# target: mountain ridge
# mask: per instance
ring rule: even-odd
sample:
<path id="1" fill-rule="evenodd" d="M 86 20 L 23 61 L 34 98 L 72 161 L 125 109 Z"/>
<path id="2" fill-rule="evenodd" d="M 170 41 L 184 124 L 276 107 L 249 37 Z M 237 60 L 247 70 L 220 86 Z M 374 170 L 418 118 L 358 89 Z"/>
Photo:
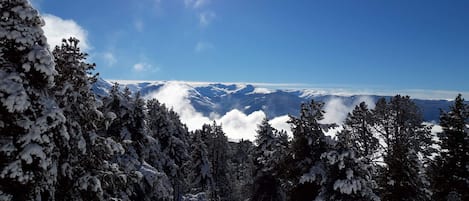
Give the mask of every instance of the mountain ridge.
<path id="1" fill-rule="evenodd" d="M 105 80 L 100 78 L 93 86 L 93 91 L 100 96 L 106 96 L 113 83 L 117 82 L 122 88 L 127 87 L 134 93 L 139 91 L 143 97 L 150 98 L 151 94 L 157 93 L 164 87 L 172 85 L 177 85 L 187 91 L 187 98 L 196 111 L 201 113 L 205 116 L 218 115 L 223 115 L 232 110 L 236 109 L 246 114 L 250 114 L 260 110 L 264 112 L 269 119 L 284 115 L 298 115 L 298 111 L 301 103 L 308 102 L 312 99 L 327 103 L 332 100 L 338 100 L 348 108 L 352 108 L 362 100 L 374 102 L 381 97 L 388 98 L 392 96 L 375 95 L 369 94 L 364 95 L 349 93 L 333 93 L 322 90 L 307 88 L 300 89 L 292 87 L 296 85 L 285 85 L 285 88 L 275 88 L 283 85 L 282 84 L 250 83 L 193 82 L 177 81 L 151 81 Z M 453 101 L 433 99 L 419 99 L 413 98 L 414 101 L 421 110 L 424 120 L 430 122 L 439 122 L 440 109 L 447 110 Z M 173 93 L 179 93 L 182 91 L 176 91 Z"/>

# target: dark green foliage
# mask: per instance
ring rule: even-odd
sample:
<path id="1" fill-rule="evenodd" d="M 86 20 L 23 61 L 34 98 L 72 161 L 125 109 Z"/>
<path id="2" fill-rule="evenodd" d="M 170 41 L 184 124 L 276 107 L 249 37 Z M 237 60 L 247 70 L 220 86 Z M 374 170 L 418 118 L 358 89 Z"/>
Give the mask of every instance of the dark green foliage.
<path id="1" fill-rule="evenodd" d="M 290 200 L 302 200 L 309 201 L 314 199 L 318 195 L 321 188 L 321 184 L 326 180 L 325 176 L 324 167 L 321 161 L 321 155 L 327 151 L 329 146 L 328 140 L 331 139 L 324 135 L 323 127 L 319 122 L 324 118 L 323 103 L 319 103 L 312 100 L 311 103 L 301 105 L 300 117 L 291 117 L 290 123 L 292 124 L 293 138 L 291 148 L 288 177 L 294 185 L 290 188 L 289 196 Z"/>
<path id="2" fill-rule="evenodd" d="M 280 169 L 279 171 L 280 164 L 285 159 L 287 151 L 287 143 L 283 140 L 287 140 L 285 132 L 280 132 L 273 128 L 272 128 L 267 119 L 264 119 L 262 123 L 260 124 L 257 132 L 256 141 L 255 141 L 257 145 L 254 152 L 254 164 L 256 168 L 254 174 L 254 189 L 252 197 L 253 200 L 266 201 L 281 201 L 286 199 L 285 191 L 282 186 L 282 181 L 279 176 Z"/>
<path id="3" fill-rule="evenodd" d="M 213 187 L 212 169 L 210 161 L 208 155 L 208 148 L 206 143 L 202 137 L 202 130 L 197 130 L 192 133 L 190 142 L 191 146 L 191 159 L 188 165 L 189 171 L 190 171 L 188 176 L 189 182 L 190 192 L 193 193 L 205 192 L 209 193 L 213 190 L 214 186 Z"/>
<path id="4" fill-rule="evenodd" d="M 357 156 L 354 148 L 349 146 L 341 141 L 337 141 L 333 146 L 331 150 L 321 156 L 324 162 L 327 179 L 322 185 L 321 191 L 316 199 L 343 201 L 353 201 L 357 200 L 362 201 L 377 201 L 381 199 L 375 194 L 373 189 L 376 185 L 372 177 L 369 165 L 364 162 L 368 162 L 365 158 Z"/>
<path id="5" fill-rule="evenodd" d="M 0 1 L 2 16 L 0 20 L 0 161 L 0 200 L 53 200 L 56 188 L 58 164 L 57 160 L 60 156 L 60 151 L 56 148 L 57 143 L 67 143 L 69 137 L 64 125 L 65 118 L 54 97 L 49 91 L 55 85 L 54 78 L 57 74 L 52 55 L 48 49 L 45 37 L 41 28 L 44 24 L 38 13 L 27 0 Z"/>
<path id="6" fill-rule="evenodd" d="M 238 142 L 229 142 L 230 151 L 229 154 L 229 174 L 232 181 L 233 189 L 233 200 L 246 200 L 250 198 L 252 194 L 254 178 L 253 177 L 254 170 L 255 168 L 253 162 L 254 158 L 253 154 L 254 146 L 252 142 L 246 140 L 242 140 Z"/>
<path id="7" fill-rule="evenodd" d="M 96 148 L 104 145 L 102 140 L 94 140 L 94 138 L 98 138 L 97 133 L 99 123 L 102 119 L 102 113 L 96 109 L 96 100 L 94 95 L 91 91 L 91 86 L 97 76 L 88 76 L 94 68 L 94 64 L 90 64 L 85 62 L 87 54 L 81 52 L 78 46 L 79 41 L 73 37 L 63 41 L 63 43 L 60 47 L 56 47 L 53 52 L 58 73 L 56 77 L 56 84 L 52 91 L 55 95 L 60 107 L 63 109 L 68 133 L 71 139 L 66 143 L 59 143 L 59 149 L 61 154 L 57 161 L 62 170 L 58 176 L 58 185 L 62 187 L 57 190 L 56 197 L 57 200 L 98 200 L 103 198 L 97 193 L 79 188 L 80 182 L 89 181 L 91 186 L 93 186 L 92 178 L 96 178 L 100 177 L 97 173 L 104 170 L 104 162 L 109 159 L 101 152 Z M 94 166 L 89 165 L 94 162 Z"/>
<path id="8" fill-rule="evenodd" d="M 412 102 L 408 96 L 403 96 L 397 95 L 388 102 L 384 99 L 380 99 L 377 103 L 373 111 L 376 122 L 377 132 L 386 144 L 383 155 L 385 165 L 381 176 L 380 183 L 382 200 L 429 200 L 431 193 L 429 189 L 429 183 L 423 168 L 423 164 L 419 157 L 422 156 L 425 161 L 431 153 L 431 141 L 430 128 L 423 125 L 422 118 L 419 110 L 416 105 Z"/>
<path id="9" fill-rule="evenodd" d="M 433 176 L 433 182 L 434 200 L 445 200 L 449 197 L 459 197 L 460 200 L 469 200 L 469 138 L 468 134 L 469 114 L 469 108 L 460 94 L 459 94 L 454 101 L 454 105 L 450 107 L 450 112 L 441 111 L 440 124 L 443 130 L 444 131 L 438 134 L 441 142 L 441 151 L 440 156 L 436 157 L 435 161 L 431 168 L 431 172 Z"/>
<path id="10" fill-rule="evenodd" d="M 174 190 L 173 199 L 178 201 L 182 199 L 182 196 L 185 191 L 187 186 L 185 182 L 186 176 L 184 169 L 184 165 L 190 160 L 188 140 L 189 140 L 189 133 L 185 125 L 180 122 L 179 117 L 174 111 L 168 109 L 163 105 L 162 105 L 156 100 L 151 100 L 147 102 L 148 114 L 148 127 L 150 132 L 150 136 L 158 140 L 161 148 L 161 153 L 164 157 L 159 159 L 162 163 L 162 167 L 164 171 L 169 177 Z"/>
<path id="11" fill-rule="evenodd" d="M 379 148 L 379 142 L 378 138 L 374 134 L 374 128 L 375 124 L 374 121 L 373 114 L 368 108 L 365 102 L 361 102 L 360 104 L 356 106 L 352 113 L 349 113 L 344 123 L 344 130 L 338 134 L 339 141 L 340 141 L 350 147 L 354 148 L 358 157 L 362 157 L 366 159 L 369 159 L 368 163 L 371 163 L 378 156 L 377 152 Z"/>
<path id="12" fill-rule="evenodd" d="M 212 171 L 214 186 L 215 186 L 213 190 L 210 195 L 211 199 L 226 201 L 232 200 L 233 194 L 232 196 L 233 186 L 232 182 L 230 179 L 228 163 L 229 162 L 228 153 L 228 140 L 220 125 L 217 125 L 215 121 L 212 125 L 205 125 L 202 127 L 202 131 L 207 138 L 208 150 L 208 155 L 211 162 Z"/>

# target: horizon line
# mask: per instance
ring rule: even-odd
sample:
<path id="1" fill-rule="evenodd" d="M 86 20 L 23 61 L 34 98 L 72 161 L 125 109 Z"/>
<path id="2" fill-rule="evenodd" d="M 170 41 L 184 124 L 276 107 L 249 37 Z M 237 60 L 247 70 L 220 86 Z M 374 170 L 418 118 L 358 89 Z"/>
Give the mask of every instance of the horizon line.
<path id="1" fill-rule="evenodd" d="M 444 90 L 440 89 L 420 89 L 416 88 L 402 89 L 390 89 L 387 87 L 380 88 L 367 86 L 357 86 L 329 84 L 317 84 L 295 83 L 280 83 L 258 82 L 231 82 L 209 81 L 199 81 L 177 80 L 146 80 L 124 79 L 102 79 L 109 83 L 117 82 L 117 83 L 126 85 L 130 84 L 147 83 L 180 83 L 195 86 L 201 86 L 213 84 L 238 85 L 251 85 L 258 88 L 265 88 L 273 90 L 285 90 L 306 91 L 311 90 L 310 93 L 314 93 L 317 95 L 325 95 L 348 96 L 360 95 L 393 96 L 398 94 L 410 96 L 412 99 L 435 100 L 444 100 L 449 101 L 453 100 L 458 94 L 462 94 L 464 96 L 469 97 L 469 91 Z"/>

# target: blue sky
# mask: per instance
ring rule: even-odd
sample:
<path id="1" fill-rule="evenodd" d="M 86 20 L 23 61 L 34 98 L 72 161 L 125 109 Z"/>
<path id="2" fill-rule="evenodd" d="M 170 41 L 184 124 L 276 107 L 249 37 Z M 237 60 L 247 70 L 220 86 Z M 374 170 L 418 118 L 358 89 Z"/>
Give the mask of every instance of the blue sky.
<path id="1" fill-rule="evenodd" d="M 316 86 L 382 89 L 430 89 L 434 90 L 469 91 L 469 1 L 457 0 L 452 1 L 434 0 L 323 0 L 319 1 L 307 0 L 288 1 L 282 0 L 92 0 L 71 1 L 36 0 L 32 2 L 44 15 L 48 14 L 73 23 L 80 29 L 87 44 L 86 50 L 97 65 L 97 71 L 106 79 L 159 80 L 175 80 L 231 82 L 301 83 Z M 56 32 L 62 33 L 70 30 L 57 28 Z"/>

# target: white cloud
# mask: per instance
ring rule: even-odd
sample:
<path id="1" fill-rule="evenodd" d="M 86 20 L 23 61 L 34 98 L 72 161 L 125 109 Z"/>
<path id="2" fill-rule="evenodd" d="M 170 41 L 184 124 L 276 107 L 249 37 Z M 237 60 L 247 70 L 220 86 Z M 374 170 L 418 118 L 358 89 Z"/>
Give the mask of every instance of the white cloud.
<path id="1" fill-rule="evenodd" d="M 42 15 L 45 22 L 45 26 L 43 27 L 44 33 L 46 37 L 51 49 L 52 49 L 56 46 L 60 46 L 62 43 L 62 39 L 72 37 L 74 37 L 80 40 L 79 47 L 84 51 L 88 51 L 91 47 L 88 42 L 87 35 L 87 31 L 82 27 L 72 20 L 66 20 L 56 16 L 49 14 Z"/>
<path id="2" fill-rule="evenodd" d="M 340 123 L 345 119 L 348 112 L 349 112 L 349 108 L 343 103 L 342 99 L 338 98 L 333 98 L 326 103 L 324 108 L 325 112 L 324 118 L 321 123 Z"/>
<path id="3" fill-rule="evenodd" d="M 276 117 L 270 120 L 269 122 L 272 126 L 274 128 L 280 131 L 282 130 L 286 131 L 289 136 L 292 136 L 291 127 L 292 126 L 288 123 L 286 122 L 290 120 L 290 118 L 288 115 L 284 115 L 282 116 Z"/>
<path id="4" fill-rule="evenodd" d="M 198 14 L 199 19 L 199 23 L 202 27 L 206 27 L 207 26 L 214 20 L 216 16 L 215 12 L 211 11 L 205 11 Z"/>
<path id="5" fill-rule="evenodd" d="M 194 83 L 172 81 L 165 84 L 161 89 L 154 93 L 147 96 L 146 98 L 157 98 L 160 102 L 164 103 L 180 115 L 181 121 L 187 125 L 190 130 L 200 129 L 206 123 L 211 124 L 214 120 L 221 124 L 228 138 L 235 140 L 243 139 L 254 140 L 258 126 L 266 116 L 264 112 L 258 111 L 249 114 L 245 114 L 238 110 L 233 110 L 221 115 L 219 114 L 212 114 L 208 117 L 196 111 L 189 100 L 189 96 L 192 92 Z M 373 109 L 375 105 L 372 97 L 366 96 L 360 96 L 351 104 L 346 104 L 339 96 L 326 101 L 324 109 L 326 111 L 324 120 L 320 123 L 336 123 L 341 125 L 345 119 L 348 113 L 352 111 L 358 103 L 365 102 L 369 109 Z M 292 137 L 291 125 L 286 122 L 290 119 L 288 115 L 272 118 L 269 123 L 278 130 L 285 130 Z M 325 135 L 335 136 L 336 133 L 343 129 L 341 126 L 328 131 Z M 432 133 L 434 133 L 442 130 L 438 127 L 433 127 Z"/>
<path id="6" fill-rule="evenodd" d="M 154 66 L 151 64 L 144 62 L 140 62 L 133 65 L 133 70 L 136 72 L 155 72 L 159 70 L 159 68 Z"/>
<path id="7" fill-rule="evenodd" d="M 104 52 L 102 56 L 103 58 L 106 62 L 108 66 L 113 66 L 117 61 L 117 60 L 112 52 Z"/>
<path id="8" fill-rule="evenodd" d="M 341 98 L 332 98 L 325 103 L 324 110 L 325 111 L 324 118 L 321 122 L 322 123 L 330 124 L 331 123 L 342 124 L 346 118 L 349 112 L 353 111 L 356 105 L 360 104 L 361 102 L 365 102 L 368 106 L 369 109 L 373 109 L 375 104 L 372 98 L 367 96 L 361 96 L 360 98 L 356 100 L 349 106 L 346 105 Z"/>
<path id="9" fill-rule="evenodd" d="M 214 49 L 216 47 L 211 43 L 207 42 L 203 42 L 199 41 L 196 45 L 194 49 L 195 52 L 198 53 Z"/>
<path id="10" fill-rule="evenodd" d="M 150 94 L 146 97 L 147 99 L 152 98 L 156 98 L 162 103 L 166 104 L 170 108 L 180 115 L 181 121 L 187 125 L 190 130 L 200 129 L 204 123 L 210 123 L 211 121 L 209 118 L 205 117 L 200 113 L 196 111 L 190 103 L 190 100 L 188 99 L 190 87 L 184 84 L 175 82 L 170 82 L 165 85 L 159 90 L 156 93 Z"/>
<path id="11" fill-rule="evenodd" d="M 217 121 L 222 125 L 224 131 L 230 139 L 247 139 L 252 141 L 255 139 L 256 133 L 258 126 L 266 116 L 263 111 L 257 111 L 247 115 L 236 109 L 227 113 Z"/>
<path id="12" fill-rule="evenodd" d="M 189 85 L 179 82 L 169 82 L 156 92 L 144 97 L 147 99 L 155 98 L 166 105 L 180 115 L 181 121 L 187 125 L 190 130 L 200 129 L 203 124 L 210 124 L 215 120 L 217 123 L 222 125 L 224 131 L 229 139 L 237 140 L 242 139 L 254 140 L 258 126 L 266 116 L 263 111 L 257 111 L 247 115 L 236 109 L 226 113 L 222 116 L 213 114 L 209 117 L 204 116 L 202 113 L 196 111 L 194 107 L 192 106 L 188 97 L 192 89 Z M 288 116 L 282 117 L 271 120 L 275 128 L 282 129 L 289 131 L 288 126 L 286 123 Z"/>

